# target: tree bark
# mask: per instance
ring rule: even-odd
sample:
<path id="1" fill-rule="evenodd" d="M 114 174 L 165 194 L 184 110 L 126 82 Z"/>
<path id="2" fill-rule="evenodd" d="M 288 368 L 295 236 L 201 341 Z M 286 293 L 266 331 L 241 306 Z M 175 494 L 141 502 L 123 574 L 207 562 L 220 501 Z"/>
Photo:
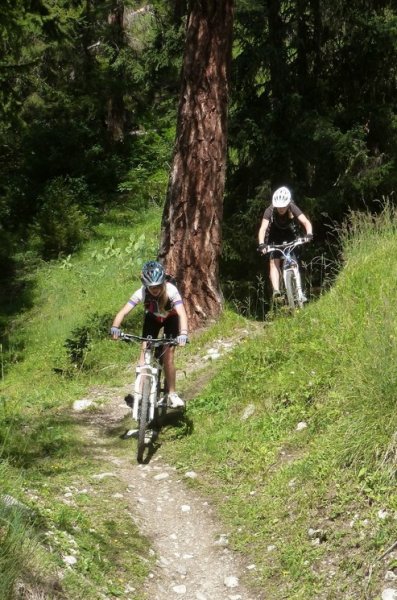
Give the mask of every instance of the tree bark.
<path id="1" fill-rule="evenodd" d="M 219 282 L 219 262 L 222 238 L 223 197 L 225 180 L 227 137 L 228 78 L 231 56 L 233 17 L 233 0 L 195 0 L 188 20 L 174 156 L 169 182 L 166 202 L 163 215 L 161 241 L 159 256 L 168 271 L 176 277 L 184 298 L 191 328 L 195 329 L 209 319 L 216 319 L 222 311 L 223 299 Z"/>

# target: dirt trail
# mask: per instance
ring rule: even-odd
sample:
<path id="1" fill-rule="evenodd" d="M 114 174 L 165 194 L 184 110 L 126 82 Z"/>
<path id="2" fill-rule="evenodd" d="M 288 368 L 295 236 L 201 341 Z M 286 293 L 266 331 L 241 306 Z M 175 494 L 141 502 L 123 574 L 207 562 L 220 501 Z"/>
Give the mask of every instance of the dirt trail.
<path id="1" fill-rule="evenodd" d="M 145 590 L 147 597 L 156 600 L 182 599 L 191 600 L 262 600 L 262 596 L 248 591 L 242 583 L 243 575 L 256 566 L 245 563 L 243 558 L 237 555 L 228 548 L 228 531 L 223 530 L 217 521 L 215 512 L 209 501 L 201 497 L 187 485 L 186 477 L 196 477 L 195 473 L 179 473 L 162 459 L 161 452 L 154 454 L 148 464 L 138 465 L 130 456 L 136 441 L 130 438 L 126 442 L 125 459 L 107 454 L 106 458 L 113 464 L 112 471 L 120 482 L 120 492 L 129 503 L 134 520 L 142 534 L 151 540 L 156 559 L 156 566 L 146 582 Z M 94 442 L 95 452 L 103 457 L 101 446 L 108 445 L 109 439 L 103 423 L 108 430 L 117 427 L 130 412 L 124 401 L 126 389 L 105 390 L 93 391 L 89 399 L 95 401 L 95 397 L 101 400 L 101 405 L 95 412 L 89 411 L 80 414 L 78 418 L 84 420 L 86 433 Z M 210 368 L 202 371 L 201 380 L 207 379 Z M 188 398 L 189 392 L 183 395 Z"/>

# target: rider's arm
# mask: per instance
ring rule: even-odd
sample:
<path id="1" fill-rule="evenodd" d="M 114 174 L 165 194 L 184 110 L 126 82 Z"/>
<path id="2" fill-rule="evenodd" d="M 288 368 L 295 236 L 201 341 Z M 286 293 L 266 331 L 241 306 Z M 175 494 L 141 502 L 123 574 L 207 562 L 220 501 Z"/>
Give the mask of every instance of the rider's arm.
<path id="1" fill-rule="evenodd" d="M 125 316 L 133 309 L 135 305 L 134 305 L 129 302 L 128 302 L 117 314 L 114 319 L 112 325 L 112 327 L 120 328 L 120 326 Z M 113 339 L 117 339 L 118 335 L 112 335 Z"/>
<path id="2" fill-rule="evenodd" d="M 307 236 L 308 235 L 312 235 L 313 233 L 312 229 L 312 225 L 308 218 L 302 213 L 298 218 L 299 221 L 303 226 L 305 228 Z"/>
<path id="3" fill-rule="evenodd" d="M 265 239 L 267 229 L 269 224 L 269 220 L 264 218 L 262 221 L 261 226 L 258 233 L 258 242 L 259 244 L 263 244 Z"/>
<path id="4" fill-rule="evenodd" d="M 112 327 L 119 328 L 122 322 L 125 317 L 138 303 L 142 302 L 143 298 L 143 288 L 138 289 L 131 297 L 127 303 L 122 307 L 116 315 L 112 323 Z M 113 339 L 117 339 L 117 335 L 112 335 Z"/>
<path id="5" fill-rule="evenodd" d="M 188 333 L 188 323 L 186 311 L 182 302 L 174 307 L 178 315 L 179 319 L 179 330 L 180 334 L 187 335 Z"/>

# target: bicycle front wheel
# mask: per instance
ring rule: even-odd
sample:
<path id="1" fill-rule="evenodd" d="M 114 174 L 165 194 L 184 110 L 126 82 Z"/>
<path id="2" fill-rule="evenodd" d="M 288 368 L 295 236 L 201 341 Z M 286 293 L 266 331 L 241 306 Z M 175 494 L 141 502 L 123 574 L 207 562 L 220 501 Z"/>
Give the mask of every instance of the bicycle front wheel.
<path id="1" fill-rule="evenodd" d="M 301 296 L 298 292 L 296 277 L 294 271 L 289 270 L 284 273 L 285 281 L 285 285 L 288 305 L 291 309 L 300 308 L 303 306 L 303 302 Z"/>
<path id="2" fill-rule="evenodd" d="M 145 437 L 148 420 L 149 408 L 151 381 L 150 377 L 144 377 L 143 381 L 142 390 L 142 397 L 140 411 L 139 423 L 138 438 L 137 457 L 137 461 L 141 463 L 143 460 L 145 449 Z"/>

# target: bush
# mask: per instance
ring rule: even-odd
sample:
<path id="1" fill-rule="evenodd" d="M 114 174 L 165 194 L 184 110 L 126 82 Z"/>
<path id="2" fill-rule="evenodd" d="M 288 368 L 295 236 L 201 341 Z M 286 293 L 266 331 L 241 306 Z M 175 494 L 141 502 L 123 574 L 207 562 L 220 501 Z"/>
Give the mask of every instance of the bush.
<path id="1" fill-rule="evenodd" d="M 88 192 L 85 183 L 80 179 L 63 178 L 59 177 L 49 182 L 46 187 L 43 194 L 39 198 L 40 207 L 34 229 L 37 236 L 40 254 L 45 259 L 57 258 L 63 255 L 71 253 L 78 249 L 87 237 L 87 216 L 81 212 L 79 206 L 88 204 Z"/>

